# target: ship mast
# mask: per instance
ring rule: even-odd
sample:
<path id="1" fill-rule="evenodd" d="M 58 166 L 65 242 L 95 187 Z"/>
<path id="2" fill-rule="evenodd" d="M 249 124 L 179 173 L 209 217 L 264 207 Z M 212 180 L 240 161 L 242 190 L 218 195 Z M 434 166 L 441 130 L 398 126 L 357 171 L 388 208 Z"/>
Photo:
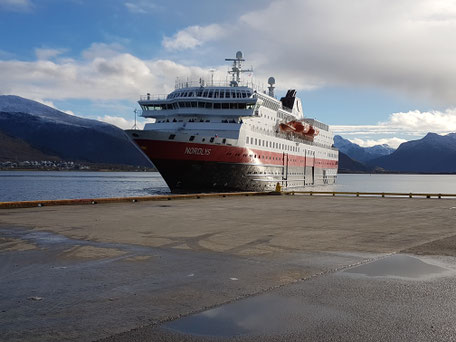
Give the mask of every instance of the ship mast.
<path id="1" fill-rule="evenodd" d="M 225 61 L 232 61 L 233 63 L 232 68 L 228 73 L 232 75 L 232 79 L 230 83 L 231 88 L 232 87 L 237 87 L 241 81 L 240 74 L 244 72 L 253 72 L 253 69 L 242 69 L 241 62 L 245 61 L 245 60 L 241 51 L 236 52 L 236 58 L 232 59 L 230 58 L 226 58 Z"/>

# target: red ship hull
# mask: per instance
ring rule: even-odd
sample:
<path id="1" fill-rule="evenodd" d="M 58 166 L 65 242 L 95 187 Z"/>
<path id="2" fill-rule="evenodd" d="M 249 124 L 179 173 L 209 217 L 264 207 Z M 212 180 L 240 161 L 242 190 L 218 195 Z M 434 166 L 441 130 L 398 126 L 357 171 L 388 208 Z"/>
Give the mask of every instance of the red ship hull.
<path id="1" fill-rule="evenodd" d="M 304 187 L 310 185 L 330 184 L 335 181 L 335 177 L 327 176 L 328 170 L 337 169 L 337 161 L 300 156 L 289 153 L 279 153 L 246 148 L 223 145 L 215 145 L 141 139 L 134 140 L 159 171 L 172 192 L 203 192 L 226 191 L 260 191 L 273 190 L 278 181 L 284 188 Z"/>

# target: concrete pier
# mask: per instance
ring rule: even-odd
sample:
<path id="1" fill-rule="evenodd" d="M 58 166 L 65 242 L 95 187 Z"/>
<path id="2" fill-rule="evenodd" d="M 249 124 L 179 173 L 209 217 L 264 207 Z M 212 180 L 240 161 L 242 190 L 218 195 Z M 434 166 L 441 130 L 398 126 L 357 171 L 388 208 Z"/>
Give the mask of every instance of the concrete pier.
<path id="1" fill-rule="evenodd" d="M 216 339 L 243 341 L 315 341 L 319 340 L 356 341 L 445 341 L 456 339 L 455 319 L 456 281 L 456 199 L 296 196 L 225 197 L 77 206 L 73 205 L 0 210 L 0 341 L 91 341 L 103 339 L 109 341 L 211 341 Z M 198 324 L 228 330 L 225 334 L 198 328 Z M 383 270 L 379 273 L 363 270 L 368 264 Z M 403 263 L 403 268 L 384 271 Z M 403 259 L 394 259 L 396 254 L 404 255 Z"/>

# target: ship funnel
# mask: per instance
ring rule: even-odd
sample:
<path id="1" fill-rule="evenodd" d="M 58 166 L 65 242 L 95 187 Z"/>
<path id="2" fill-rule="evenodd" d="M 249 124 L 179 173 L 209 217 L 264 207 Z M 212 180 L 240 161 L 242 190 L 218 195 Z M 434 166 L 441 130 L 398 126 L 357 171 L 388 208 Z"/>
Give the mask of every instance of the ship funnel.
<path id="1" fill-rule="evenodd" d="M 274 97 L 274 91 L 275 87 L 274 86 L 275 82 L 275 78 L 273 77 L 269 77 L 268 81 L 269 87 L 268 86 L 269 93 L 268 95 L 272 97 Z"/>

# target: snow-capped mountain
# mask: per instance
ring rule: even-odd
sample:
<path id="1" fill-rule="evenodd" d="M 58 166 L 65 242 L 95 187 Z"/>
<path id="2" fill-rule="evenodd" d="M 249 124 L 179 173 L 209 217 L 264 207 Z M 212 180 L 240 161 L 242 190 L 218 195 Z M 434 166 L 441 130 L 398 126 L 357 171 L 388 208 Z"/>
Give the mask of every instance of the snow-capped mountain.
<path id="1" fill-rule="evenodd" d="M 133 144 L 122 130 L 112 125 L 100 121 L 81 118 L 67 114 L 40 103 L 17 96 L 0 96 L 0 132 L 10 137 L 22 140 L 31 147 L 40 151 L 45 154 L 58 157 L 64 160 L 81 161 L 93 163 L 120 164 L 147 166 L 151 165 L 141 152 Z M 18 161 L 24 158 L 17 156 Z"/>
<path id="2" fill-rule="evenodd" d="M 397 150 L 390 155 L 381 157 L 369 162 L 389 170 L 403 172 L 438 173 L 456 173 L 456 133 L 451 133 L 447 135 L 439 135 L 435 133 L 429 133 L 421 139 L 402 143 Z"/>
<path id="3" fill-rule="evenodd" d="M 389 155 L 396 150 L 385 144 L 365 148 L 353 143 L 346 139 L 338 135 L 334 136 L 334 146 L 347 155 L 352 159 L 365 163 L 382 156 Z"/>

